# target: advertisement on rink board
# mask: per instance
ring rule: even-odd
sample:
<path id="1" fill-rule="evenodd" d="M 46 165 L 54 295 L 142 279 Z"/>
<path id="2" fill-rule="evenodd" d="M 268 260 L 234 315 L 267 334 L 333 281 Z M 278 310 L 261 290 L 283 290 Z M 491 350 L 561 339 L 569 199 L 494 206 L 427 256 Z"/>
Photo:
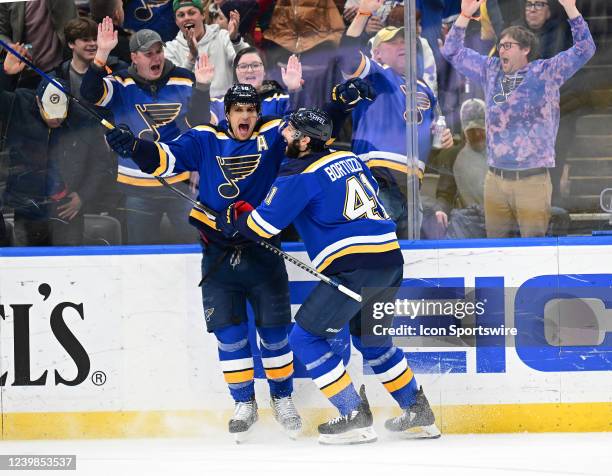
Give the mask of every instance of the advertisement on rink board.
<path id="1" fill-rule="evenodd" d="M 218 367 L 215 339 L 205 331 L 201 304 L 199 247 L 190 246 L 170 247 L 54 249 L 36 251 L 3 249 L 0 260 L 0 335 L 2 410 L 5 420 L 3 438 L 106 436 L 197 435 L 199 430 L 184 421 L 196 418 L 222 432 L 226 419 L 218 417 L 233 407 Z M 404 349 L 420 384 L 425 387 L 444 432 L 562 431 L 565 418 L 582 418 L 573 431 L 611 430 L 612 390 L 608 382 L 612 368 L 612 273 L 612 242 L 593 245 L 537 241 L 526 246 L 468 247 L 404 246 L 404 282 L 393 303 L 374 303 L 372 333 L 387 333 Z M 307 378 L 304 367 L 296 362 L 296 403 L 316 420 L 330 407 Z M 288 264 L 293 314 L 316 283 L 308 274 Z M 372 405 L 383 412 L 392 410 L 385 393 L 355 352 L 348 367 L 363 369 Z M 60 422 L 70 421 L 70 435 L 36 425 L 25 430 L 24 423 L 46 411 Z M 524 416 L 533 411 L 540 415 L 539 423 L 520 427 L 512 423 L 518 413 Z M 262 362 L 256 357 L 257 393 L 265 407 Z M 341 332 L 334 347 L 338 352 L 351 353 L 346 332 Z M 299 259 L 308 261 L 301 245 L 289 245 L 285 248 Z M 393 328 L 375 324 L 385 313 L 395 315 Z M 105 424 L 95 430 L 86 422 L 103 413 Z"/>

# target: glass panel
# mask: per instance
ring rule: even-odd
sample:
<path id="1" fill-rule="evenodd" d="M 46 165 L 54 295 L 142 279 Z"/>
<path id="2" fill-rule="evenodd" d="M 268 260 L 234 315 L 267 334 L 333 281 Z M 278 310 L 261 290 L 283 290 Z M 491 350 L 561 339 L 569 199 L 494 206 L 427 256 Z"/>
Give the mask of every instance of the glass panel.
<path id="1" fill-rule="evenodd" d="M 452 148 L 431 154 L 421 190 L 425 208 L 423 238 L 527 237 L 583 235 L 610 228 L 609 214 L 600 207 L 600 193 L 609 185 L 609 86 L 608 82 L 610 3 L 577 1 L 577 8 L 546 0 L 519 2 L 494 0 L 463 14 L 474 19 L 459 16 L 459 4 L 445 12 L 427 2 L 423 14 L 441 28 L 441 34 L 427 38 L 435 42 L 440 35 L 446 46 L 438 57 L 434 48 L 438 73 L 438 99 L 447 123 L 456 138 Z M 455 34 L 448 33 L 455 24 Z"/>
<path id="2" fill-rule="evenodd" d="M 60 90 L 39 88 L 40 74 L 9 57 L 1 77 L 0 184 L 5 225 L 0 225 L 4 245 L 50 245 L 194 243 L 201 237 L 188 220 L 193 200 L 205 198 L 198 173 L 177 169 L 165 178 L 182 196 L 166 187 L 127 158 L 120 158 L 107 146 L 98 115 L 129 127 L 137 138 L 168 143 L 193 126 L 210 122 L 228 132 L 222 95 L 235 80 L 253 84 L 262 97 L 262 114 L 280 116 L 299 107 L 324 106 L 334 87 L 357 74 L 377 99 L 362 89 L 339 123 L 334 149 L 351 150 L 366 162 L 379 185 L 379 199 L 398 226 L 399 238 L 442 239 L 589 235 L 610 230 L 610 199 L 600 196 L 612 183 L 611 146 L 610 42 L 611 6 L 605 0 L 577 1 L 577 11 L 552 0 L 490 0 L 465 18 L 460 16 L 460 1 L 387 1 L 371 15 L 360 9 L 360 0 L 320 1 L 328 13 L 309 17 L 298 3 L 286 0 L 261 11 L 243 6 L 237 30 L 231 12 L 219 2 L 204 2 L 204 12 L 183 7 L 175 16 L 171 2 L 130 2 L 121 16 L 103 1 L 90 12 L 88 2 L 80 1 L 65 16 L 74 18 L 57 32 L 48 12 L 36 10 L 38 2 L 30 2 L 21 38 L 11 25 L 1 36 L 45 72 L 55 74 L 84 107 L 66 97 Z M 183 39 L 194 36 L 204 50 L 205 34 L 218 39 L 230 28 L 235 43 L 208 50 L 216 70 L 209 90 L 193 88 L 190 72 L 172 68 L 166 60 L 193 72 L 193 54 Z M 245 183 L 234 168 L 217 166 L 226 179 L 224 196 L 213 208 L 221 210 L 238 196 L 233 193 Z M 95 42 L 99 23 L 108 14 L 118 34 L 117 45 L 112 34 Z M 356 40 L 348 42 L 345 33 L 356 17 L 362 21 Z M 301 239 L 291 227 L 281 235 L 286 242 Z M 467 26 L 465 37 L 448 33 L 456 24 Z M 246 43 L 257 46 L 238 55 L 235 71 L 231 59 Z M 229 158 L 218 152 L 208 158 L 217 165 Z M 10 19 L 12 6 L 1 6 L 0 15 Z M 212 97 L 209 108 L 203 106 L 206 93 Z M 597 48 L 593 55 L 588 29 Z M 572 28 L 578 43 L 572 50 Z"/>

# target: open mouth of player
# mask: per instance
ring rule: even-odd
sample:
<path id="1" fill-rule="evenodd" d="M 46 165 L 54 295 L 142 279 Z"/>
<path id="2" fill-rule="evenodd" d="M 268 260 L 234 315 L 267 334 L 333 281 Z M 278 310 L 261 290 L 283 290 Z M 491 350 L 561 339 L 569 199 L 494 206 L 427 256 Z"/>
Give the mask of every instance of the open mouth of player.
<path id="1" fill-rule="evenodd" d="M 238 125 L 238 129 L 239 133 L 243 134 L 247 134 L 249 131 L 250 126 L 249 125 L 248 123 L 241 123 Z"/>

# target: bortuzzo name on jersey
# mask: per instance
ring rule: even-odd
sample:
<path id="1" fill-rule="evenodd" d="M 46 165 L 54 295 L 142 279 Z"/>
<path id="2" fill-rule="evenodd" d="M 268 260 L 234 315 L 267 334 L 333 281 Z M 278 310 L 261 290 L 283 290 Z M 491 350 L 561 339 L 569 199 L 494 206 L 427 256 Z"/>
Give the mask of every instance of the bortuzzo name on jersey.
<path id="1" fill-rule="evenodd" d="M 333 182 L 347 175 L 354 173 L 359 172 L 363 170 L 362 165 L 358 159 L 354 158 L 348 158 L 334 163 L 324 168 L 324 170 L 327 174 L 331 180 Z"/>

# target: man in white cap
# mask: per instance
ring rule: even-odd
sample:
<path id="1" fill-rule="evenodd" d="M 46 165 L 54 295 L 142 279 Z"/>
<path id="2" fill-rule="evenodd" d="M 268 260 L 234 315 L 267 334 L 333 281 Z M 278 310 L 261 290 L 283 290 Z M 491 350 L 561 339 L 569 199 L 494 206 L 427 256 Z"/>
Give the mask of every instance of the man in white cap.
<path id="1" fill-rule="evenodd" d="M 98 190 L 105 177 L 113 172 L 110 152 L 105 145 L 102 130 L 97 121 L 79 107 L 71 107 L 69 99 L 65 93 L 53 84 L 43 80 L 36 91 L 25 89 L 10 90 L 8 83 L 15 81 L 25 65 L 9 53 L 2 67 L 2 85 L 9 89 L 0 89 L 0 121 L 7 124 L 5 149 L 7 156 L 9 173 L 4 197 L 7 206 L 14 210 L 15 222 L 15 244 L 21 246 L 79 245 L 83 243 L 84 221 L 83 213 L 86 206 L 99 200 Z M 55 79 L 64 89 L 69 90 L 68 83 Z M 17 45 L 18 52 L 25 54 L 24 45 Z"/>

